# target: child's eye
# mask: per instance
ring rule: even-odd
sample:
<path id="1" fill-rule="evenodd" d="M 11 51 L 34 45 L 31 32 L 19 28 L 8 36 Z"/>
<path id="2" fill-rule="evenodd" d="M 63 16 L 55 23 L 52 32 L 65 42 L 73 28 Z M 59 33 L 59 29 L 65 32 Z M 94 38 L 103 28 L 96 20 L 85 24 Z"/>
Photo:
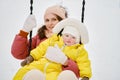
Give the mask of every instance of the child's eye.
<path id="1" fill-rule="evenodd" d="M 65 34 L 66 37 L 69 37 L 69 35 Z"/>
<path id="2" fill-rule="evenodd" d="M 71 38 L 76 39 L 74 36 Z"/>
<path id="3" fill-rule="evenodd" d="M 66 35 L 66 37 L 69 37 L 69 35 Z"/>

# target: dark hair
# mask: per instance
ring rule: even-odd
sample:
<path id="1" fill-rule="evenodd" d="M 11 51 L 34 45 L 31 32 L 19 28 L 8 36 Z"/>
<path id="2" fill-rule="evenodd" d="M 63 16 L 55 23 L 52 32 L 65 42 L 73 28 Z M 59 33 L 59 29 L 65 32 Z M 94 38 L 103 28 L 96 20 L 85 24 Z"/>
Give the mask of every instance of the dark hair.
<path id="1" fill-rule="evenodd" d="M 46 26 L 44 24 L 42 27 L 38 29 L 38 33 L 37 33 L 39 37 L 39 39 L 41 39 L 46 38 L 45 34 Z"/>

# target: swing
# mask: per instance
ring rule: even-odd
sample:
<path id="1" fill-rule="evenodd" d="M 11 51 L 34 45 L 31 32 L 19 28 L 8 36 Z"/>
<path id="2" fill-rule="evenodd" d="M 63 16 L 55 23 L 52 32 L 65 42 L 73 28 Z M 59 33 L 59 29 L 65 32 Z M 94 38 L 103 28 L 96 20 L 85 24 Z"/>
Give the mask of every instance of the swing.
<path id="1" fill-rule="evenodd" d="M 71 60 L 68 62 L 70 63 L 72 67 L 73 68 L 68 67 L 70 68 L 66 67 L 63 67 L 63 70 L 73 70 L 71 71 L 75 72 L 76 76 L 79 78 L 80 77 L 79 74 L 80 76 L 79 72 L 78 67 L 77 69 L 76 63 Z M 83 0 L 82 3 L 82 11 L 81 18 L 81 22 L 84 23 L 84 18 L 85 4 L 85 0 Z M 32 42 L 32 31 L 30 31 L 29 39 L 30 37 L 29 42 L 30 43 L 29 50 L 29 54 L 31 49 L 32 44 L 31 46 Z M 30 5 L 31 3 L 30 8 L 30 13 L 32 16 L 33 12 L 32 14 L 33 9 L 33 5 L 31 4 L 33 4 L 33 0 L 30 0 Z M 61 5 L 63 2 L 63 0 L 62 0 Z M 71 64 L 71 63 L 72 63 L 73 64 Z M 77 71 L 77 72 L 76 73 L 76 71 Z"/>

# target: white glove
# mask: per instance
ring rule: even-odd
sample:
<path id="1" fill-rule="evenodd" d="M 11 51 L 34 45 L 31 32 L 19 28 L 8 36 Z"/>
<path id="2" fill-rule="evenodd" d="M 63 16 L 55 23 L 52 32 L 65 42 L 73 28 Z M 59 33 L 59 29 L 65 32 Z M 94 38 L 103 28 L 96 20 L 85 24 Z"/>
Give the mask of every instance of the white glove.
<path id="1" fill-rule="evenodd" d="M 64 64 L 67 60 L 67 58 L 64 53 L 60 50 L 58 46 L 52 47 L 54 46 L 50 46 L 50 48 L 49 46 L 46 52 L 46 56 L 45 57 L 49 60 L 57 63 Z"/>
<path id="2" fill-rule="evenodd" d="M 22 30 L 29 33 L 31 31 L 32 31 L 33 28 L 36 27 L 36 19 L 34 15 L 29 15 L 25 21 L 23 27 L 23 29 Z"/>

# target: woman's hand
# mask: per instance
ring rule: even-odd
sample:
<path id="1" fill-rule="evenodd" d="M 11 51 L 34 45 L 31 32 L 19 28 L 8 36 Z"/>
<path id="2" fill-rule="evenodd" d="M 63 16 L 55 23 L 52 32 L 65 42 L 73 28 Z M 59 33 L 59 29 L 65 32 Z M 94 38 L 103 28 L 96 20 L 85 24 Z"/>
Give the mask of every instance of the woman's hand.
<path id="1" fill-rule="evenodd" d="M 84 77 L 80 80 L 89 80 L 89 78 L 88 77 Z"/>
<path id="2" fill-rule="evenodd" d="M 24 66 L 32 62 L 34 59 L 32 56 L 28 56 L 25 60 L 21 62 L 21 66 Z"/>

